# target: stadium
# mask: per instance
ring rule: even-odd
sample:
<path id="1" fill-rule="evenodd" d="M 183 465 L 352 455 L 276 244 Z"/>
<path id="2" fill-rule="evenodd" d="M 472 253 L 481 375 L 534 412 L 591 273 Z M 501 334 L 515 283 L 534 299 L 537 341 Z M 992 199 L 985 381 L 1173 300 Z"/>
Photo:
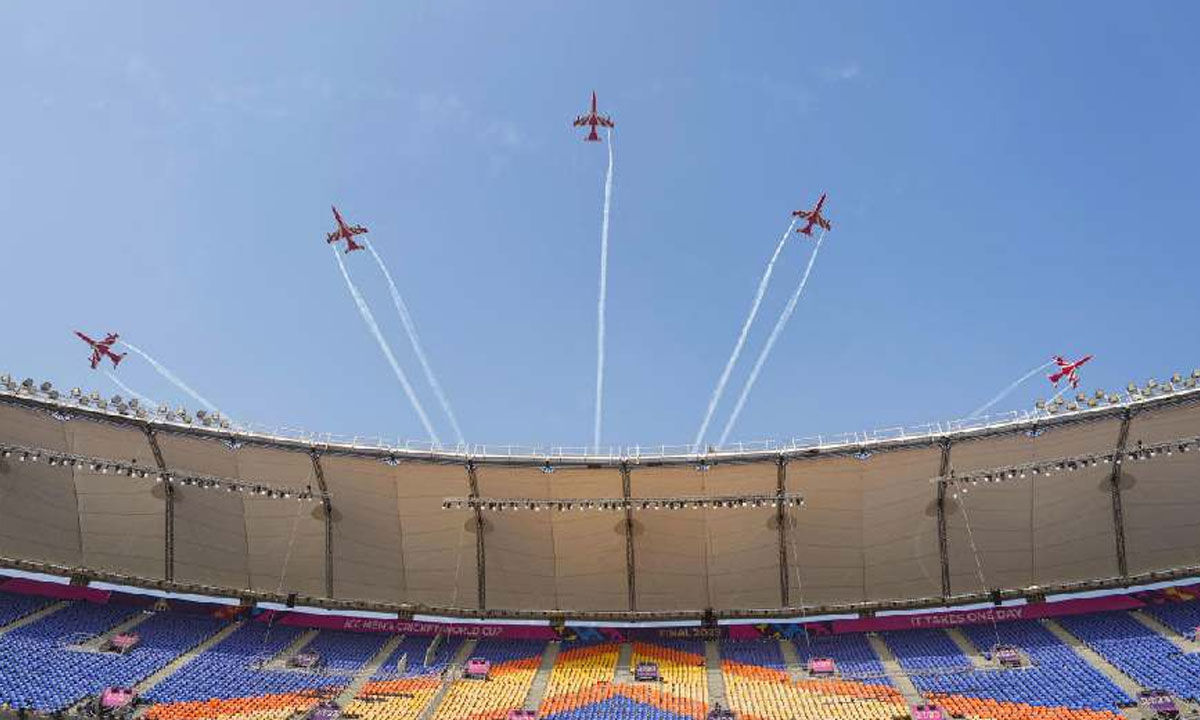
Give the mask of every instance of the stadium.
<path id="1" fill-rule="evenodd" d="M 0 216 L 4 217 L 0 352 L 0 720 L 1200 720 L 1200 382 L 1194 216 L 1200 109 L 1200 4 L 881 2 L 268 2 L 3 3 L 0 76 L 10 111 L 0 114 Z"/>
<path id="2" fill-rule="evenodd" d="M 148 411 L 133 402 L 7 378 L 0 394 L 0 563 L 23 574 L 2 584 L 0 699 L 7 708 L 40 713 L 88 711 L 166 719 L 318 717 L 496 719 L 521 718 L 817 718 L 1103 718 L 1188 710 L 1200 691 L 1195 652 L 1200 593 L 1184 583 L 1197 569 L 1200 392 L 1194 375 L 1003 419 L 698 454 L 637 448 L 609 456 L 477 448 L 452 451 L 269 435 L 224 426 L 210 416 Z"/>

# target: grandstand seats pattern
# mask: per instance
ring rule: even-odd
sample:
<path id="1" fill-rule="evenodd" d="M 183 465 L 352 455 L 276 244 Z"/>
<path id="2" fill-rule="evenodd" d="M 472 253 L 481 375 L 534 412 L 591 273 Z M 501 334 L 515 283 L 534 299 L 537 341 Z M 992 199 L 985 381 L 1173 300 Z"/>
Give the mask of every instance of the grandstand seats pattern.
<path id="1" fill-rule="evenodd" d="M 904 668 L 912 673 L 912 680 L 920 691 L 940 696 L 961 695 L 969 706 L 968 697 L 1071 710 L 1104 710 L 1132 700 L 1055 636 L 1035 622 L 1017 621 L 1002 624 L 967 626 L 962 629 L 977 647 L 989 648 L 997 642 L 1014 645 L 1026 651 L 1035 663 L 1033 667 L 1014 669 L 977 669 L 944 631 L 939 629 L 919 630 L 885 633 L 885 639 Z"/>
<path id="2" fill-rule="evenodd" d="M 105 632 L 136 615 L 137 609 L 128 606 L 95 604 L 77 601 L 30 624 L 0 636 L 0 703 L 50 712 L 64 708 L 106 686 L 132 686 L 217 630 L 220 623 L 209 618 L 170 613 L 156 613 L 135 629 L 141 639 L 140 645 L 123 655 L 76 649 L 75 644 Z"/>
<path id="3" fill-rule="evenodd" d="M 1200 625 L 1200 601 L 1191 601 L 1187 602 L 1174 602 L 1147 606 L 1143 611 L 1157 619 L 1174 630 L 1181 635 L 1190 639 L 1194 639 L 1195 631 Z"/>
<path id="4" fill-rule="evenodd" d="M 375 654 L 387 639 L 385 635 L 328 631 L 321 631 L 304 649 L 319 653 L 326 670 L 316 672 L 284 669 L 266 669 L 266 665 L 305 631 L 301 628 L 253 623 L 248 623 L 180 669 L 151 691 L 147 697 L 155 704 L 146 715 L 153 720 L 188 720 L 201 718 L 253 716 L 262 720 L 285 716 L 296 710 L 311 707 L 320 699 L 332 695 L 350 683 L 355 672 Z"/>
<path id="5" fill-rule="evenodd" d="M 661 681 L 656 689 L 673 697 L 706 703 L 708 698 L 708 689 L 704 642 L 695 640 L 681 640 L 677 641 L 634 642 L 631 663 L 631 668 L 642 662 L 654 662 L 658 664 Z M 685 714 L 693 709 L 690 703 L 679 703 L 677 711 Z M 642 683 L 633 687 L 646 687 Z"/>
<path id="6" fill-rule="evenodd" d="M 962 627 L 969 640 L 985 651 L 997 642 L 1018 646 L 1034 662 L 1032 667 L 1010 670 L 977 669 L 943 630 L 886 632 L 885 639 L 920 690 L 950 712 L 974 720 L 1119 720 L 1114 710 L 1129 698 L 1039 623 L 1030 620 Z M 283 720 L 337 694 L 389 638 L 382 634 L 320 631 L 303 650 L 318 652 L 327 669 L 317 672 L 283 669 L 278 656 L 306 629 L 249 622 L 166 678 L 149 695 L 148 720 Z M 125 655 L 79 650 L 70 644 L 108 631 L 139 613 L 136 607 L 75 602 L 0 636 L 0 705 L 54 711 L 109 685 L 133 685 L 221 629 L 227 621 L 204 615 L 167 612 L 152 613 L 134 629 L 142 643 Z M 722 674 L 730 707 L 744 720 L 892 720 L 908 715 L 907 703 L 890 681 L 864 634 L 792 640 L 800 661 L 826 656 L 836 659 L 839 678 L 791 680 L 777 640 L 721 642 Z M 703 720 L 709 708 L 703 642 L 691 640 L 634 642 L 631 665 L 647 660 L 658 664 L 663 682 L 615 683 L 619 644 L 565 643 L 550 675 L 538 717 L 559 720 Z M 1061 618 L 1061 624 L 1143 686 L 1165 688 L 1185 697 L 1195 697 L 1200 683 L 1200 662 L 1124 612 Z M 404 638 L 345 710 L 363 720 L 411 720 L 427 710 L 443 685 L 443 674 L 462 642 L 452 638 L 441 644 L 428 667 L 424 662 L 432 637 Z M 544 642 L 481 640 L 472 654 L 492 661 L 491 680 L 455 679 L 433 714 L 435 720 L 505 720 L 508 710 L 523 707 L 545 647 Z M 1193 628 L 1200 603 L 1182 603 L 1146 609 L 1175 629 Z M 0 593 L 0 619 L 23 616 L 53 601 Z M 403 671 L 395 669 L 400 657 L 408 658 Z"/>
<path id="7" fill-rule="evenodd" d="M 461 645 L 461 639 L 448 638 L 438 646 L 429 665 L 424 665 L 427 651 L 434 637 L 405 637 L 345 709 L 347 714 L 358 716 L 362 720 L 410 720 L 419 716 L 435 696 L 443 681 L 442 675 Z M 402 657 L 406 658 L 404 672 L 397 672 L 397 665 Z"/>
<path id="8" fill-rule="evenodd" d="M 864 634 L 848 634 L 831 636 L 800 636 L 794 639 L 797 657 L 805 667 L 811 658 L 829 657 L 834 659 L 839 676 L 871 684 L 891 685 L 891 680 L 886 675 L 882 664 Z"/>
<path id="9" fill-rule="evenodd" d="M 51 601 L 45 598 L 29 595 L 21 595 L 9 593 L 0 593 L 0 627 L 6 626 L 48 605 Z"/>
<path id="10" fill-rule="evenodd" d="M 485 658 L 491 662 L 489 680 L 477 680 L 464 678 L 454 681 L 434 714 L 434 720 L 504 720 L 509 710 L 522 708 L 540 662 L 546 643 L 530 641 L 503 641 L 487 639 L 478 642 L 471 656 Z"/>
<path id="11" fill-rule="evenodd" d="M 543 717 L 559 714 L 604 700 L 614 679 L 620 647 L 616 642 L 590 645 L 563 645 L 549 677 L 544 698 L 538 713 Z"/>
<path id="12" fill-rule="evenodd" d="M 1182 697 L 1192 699 L 1200 698 L 1200 656 L 1181 653 L 1178 647 L 1125 612 L 1110 612 L 1061 618 L 1059 622 L 1068 630 L 1137 683 L 1148 689 L 1164 689 Z"/>
<path id="13" fill-rule="evenodd" d="M 730 707 L 741 717 L 762 720 L 792 720 L 796 718 L 828 718 L 836 720 L 889 720 L 907 714 L 905 699 L 894 689 L 874 676 L 867 682 L 835 678 L 791 681 L 777 641 L 771 640 L 721 643 L 722 674 Z M 860 671 L 876 668 L 882 673 L 882 665 L 868 645 L 854 646 L 852 641 L 839 638 L 837 643 L 813 643 L 812 656 L 833 656 L 838 651 L 848 663 L 852 657 L 857 664 L 851 665 Z M 863 650 L 871 656 L 862 655 Z"/>

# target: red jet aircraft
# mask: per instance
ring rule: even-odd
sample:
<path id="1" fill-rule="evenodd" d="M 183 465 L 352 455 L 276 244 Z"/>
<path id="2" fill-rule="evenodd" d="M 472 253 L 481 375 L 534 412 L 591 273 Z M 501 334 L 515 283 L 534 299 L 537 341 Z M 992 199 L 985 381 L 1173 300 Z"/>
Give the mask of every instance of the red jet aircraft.
<path id="1" fill-rule="evenodd" d="M 111 360 L 114 368 L 116 368 L 120 361 L 125 357 L 127 353 L 118 354 L 111 352 L 111 347 L 118 339 L 119 335 L 116 333 L 109 333 L 103 340 L 99 341 L 94 340 L 79 331 L 75 331 L 75 334 L 92 348 L 92 353 L 90 361 L 90 365 L 92 369 L 96 369 L 102 358 L 107 357 Z"/>
<path id="2" fill-rule="evenodd" d="M 1068 381 L 1072 388 L 1078 388 L 1079 382 L 1077 371 L 1080 367 L 1092 359 L 1093 355 L 1088 355 L 1076 361 L 1070 362 L 1059 356 L 1052 358 L 1058 367 L 1058 371 L 1052 374 L 1048 375 L 1048 379 L 1057 387 L 1059 381 L 1065 379 Z"/>
<path id="3" fill-rule="evenodd" d="M 796 232 L 805 234 L 811 236 L 813 226 L 815 225 L 827 231 L 831 230 L 831 224 L 821 213 L 823 205 L 826 199 L 826 194 L 822 193 L 814 208 L 810 211 L 797 210 L 792 212 L 792 215 L 802 220 L 807 220 L 807 224 L 802 228 L 797 228 Z"/>
<path id="4" fill-rule="evenodd" d="M 337 209 L 333 205 L 331 207 L 338 226 L 336 230 L 328 234 L 327 238 L 327 242 L 331 244 L 343 240 L 347 240 L 347 247 L 345 252 L 348 254 L 353 251 L 363 249 L 363 246 L 354 242 L 353 236 L 368 233 L 367 228 L 356 225 L 347 225 Z"/>
<path id="5" fill-rule="evenodd" d="M 590 126 L 590 133 L 585 139 L 585 141 L 600 141 L 601 139 L 597 133 L 597 127 L 602 127 L 611 128 L 615 126 L 614 122 L 607 116 L 598 113 L 597 104 L 597 96 L 594 90 L 592 95 L 590 112 L 579 116 L 574 120 L 573 127 Z"/>

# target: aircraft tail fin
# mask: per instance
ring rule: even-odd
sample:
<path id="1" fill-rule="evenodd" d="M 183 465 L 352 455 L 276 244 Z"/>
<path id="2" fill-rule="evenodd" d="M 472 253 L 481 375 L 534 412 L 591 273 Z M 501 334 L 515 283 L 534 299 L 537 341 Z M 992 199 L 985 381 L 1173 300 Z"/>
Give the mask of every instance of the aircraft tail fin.
<path id="1" fill-rule="evenodd" d="M 811 237 L 812 235 L 811 226 L 807 226 L 803 228 L 799 228 L 795 231 L 798 233 L 804 234 Z"/>
<path id="2" fill-rule="evenodd" d="M 119 364 L 126 356 L 129 353 L 123 353 L 119 354 L 111 354 L 111 356 L 114 368 L 116 368 Z"/>

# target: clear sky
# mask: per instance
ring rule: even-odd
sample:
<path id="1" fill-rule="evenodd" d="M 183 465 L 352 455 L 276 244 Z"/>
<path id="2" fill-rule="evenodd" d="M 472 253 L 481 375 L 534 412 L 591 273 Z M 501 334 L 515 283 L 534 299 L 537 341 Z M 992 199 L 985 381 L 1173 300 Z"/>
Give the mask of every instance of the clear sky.
<path id="1" fill-rule="evenodd" d="M 591 439 L 599 233 L 605 151 L 568 127 L 594 88 L 617 123 L 609 287 L 605 444 L 690 443 L 769 256 L 792 211 L 827 191 L 833 225 L 799 308 L 770 358 L 733 439 L 787 438 L 961 417 L 1051 354 L 1095 353 L 1084 386 L 1112 388 L 1200 365 L 1195 213 L 1200 146 L 1200 6 L 1192 2 L 923 3 L 441 2 L 4 3 L 0 8 L 0 211 L 3 215 L 0 368 L 17 375 L 114 392 L 70 331 L 119 331 L 236 418 L 334 432 L 421 439 L 422 428 L 356 311 L 325 241 L 332 202 L 364 226 L 392 269 L 470 442 L 583 445 Z M 424 381 L 369 255 L 355 252 L 346 259 L 444 438 L 452 435 Z M 760 317 L 715 422 L 717 430 L 804 265 L 808 246 L 800 240 L 785 248 Z M 186 400 L 137 358 L 119 367 L 123 381 L 160 400 Z M 1038 380 L 1002 406 L 1027 408 L 1047 384 Z"/>

